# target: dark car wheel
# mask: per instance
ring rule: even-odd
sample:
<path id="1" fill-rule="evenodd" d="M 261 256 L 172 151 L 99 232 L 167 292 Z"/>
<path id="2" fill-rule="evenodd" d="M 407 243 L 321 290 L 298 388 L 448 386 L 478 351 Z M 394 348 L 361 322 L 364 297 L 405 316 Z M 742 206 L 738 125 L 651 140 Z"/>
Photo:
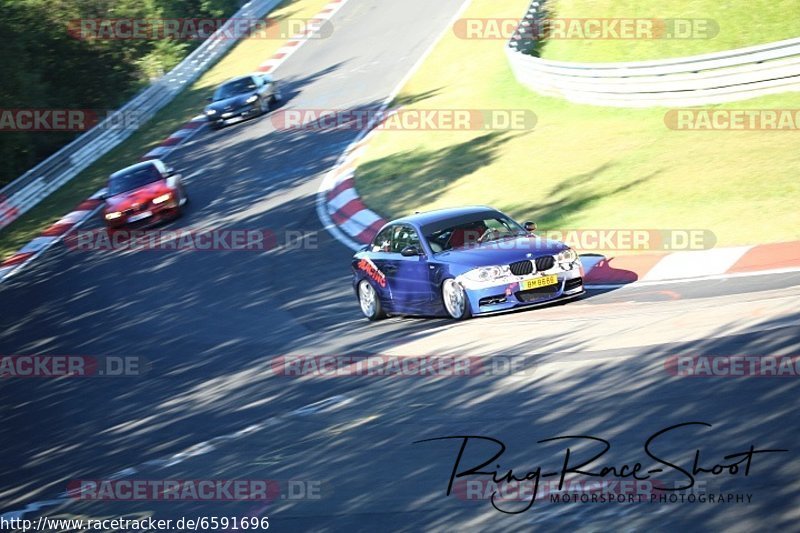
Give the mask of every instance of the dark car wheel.
<path id="1" fill-rule="evenodd" d="M 178 217 L 182 215 L 185 209 L 185 207 L 189 202 L 189 197 L 184 187 L 181 184 L 179 191 L 179 198 L 177 210 L 179 214 L 178 213 Z"/>
<path id="2" fill-rule="evenodd" d="M 272 94 L 270 98 L 270 106 L 271 108 L 275 108 L 279 105 L 282 98 L 280 91 L 277 91 Z"/>
<path id="3" fill-rule="evenodd" d="M 372 321 L 378 320 L 383 318 L 386 316 L 382 308 L 380 300 L 377 293 L 372 285 L 367 280 L 362 280 L 358 285 L 358 297 L 361 310 L 365 317 Z"/>
<path id="4" fill-rule="evenodd" d="M 466 292 L 462 286 L 455 279 L 446 279 L 442 285 L 442 296 L 445 309 L 450 317 L 455 320 L 463 320 L 471 317 L 471 311 Z"/>
<path id="5" fill-rule="evenodd" d="M 259 110 L 261 115 L 266 114 L 270 109 L 271 105 L 270 101 L 265 98 L 261 97 L 260 99 L 259 97 Z"/>

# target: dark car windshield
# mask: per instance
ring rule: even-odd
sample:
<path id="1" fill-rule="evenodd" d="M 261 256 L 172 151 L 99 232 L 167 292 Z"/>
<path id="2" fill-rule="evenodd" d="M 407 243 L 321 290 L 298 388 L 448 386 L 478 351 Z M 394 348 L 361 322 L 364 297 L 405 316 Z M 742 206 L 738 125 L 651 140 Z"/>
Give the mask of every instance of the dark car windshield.
<path id="1" fill-rule="evenodd" d="M 426 226 L 422 228 L 424 234 L 434 253 L 477 245 L 483 243 L 515 236 L 520 236 L 528 234 L 521 226 L 511 219 L 500 214 L 491 214 L 483 213 L 468 217 L 459 217 L 455 219 Z"/>
<path id="2" fill-rule="evenodd" d="M 256 89 L 256 86 L 251 78 L 243 78 L 229 82 L 219 87 L 214 94 L 213 101 L 222 100 L 234 97 L 234 96 L 250 92 Z"/>
<path id="3" fill-rule="evenodd" d="M 108 194 L 112 196 L 139 188 L 162 179 L 161 174 L 155 166 L 151 164 L 146 166 L 141 167 L 122 173 L 112 175 L 109 181 L 108 190 Z"/>

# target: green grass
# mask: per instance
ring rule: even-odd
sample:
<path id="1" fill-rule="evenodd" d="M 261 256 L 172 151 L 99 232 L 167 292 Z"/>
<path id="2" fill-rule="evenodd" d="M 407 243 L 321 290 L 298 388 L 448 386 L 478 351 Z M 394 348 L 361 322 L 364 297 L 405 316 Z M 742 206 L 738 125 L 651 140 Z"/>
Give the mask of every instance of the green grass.
<path id="1" fill-rule="evenodd" d="M 526 132 L 381 131 L 371 140 L 356 172 L 357 188 L 369 206 L 388 218 L 421 210 L 477 203 L 494 205 L 520 219 L 537 221 L 542 228 L 631 228 L 635 229 L 684 228 L 713 230 L 720 246 L 800 239 L 800 196 L 798 131 L 676 131 L 665 127 L 665 109 L 623 109 L 586 106 L 537 95 L 517 84 L 510 71 L 501 42 L 493 41 L 467 41 L 447 34 L 399 96 L 412 109 L 532 109 L 539 118 L 534 130 Z M 512 17 L 524 10 L 527 0 L 517 0 L 502 5 L 490 0 L 475 0 L 464 17 Z M 726 108 L 800 108 L 800 93 L 787 93 L 719 107 Z"/>
<path id="2" fill-rule="evenodd" d="M 0 259 L 12 254 L 50 224 L 71 210 L 79 203 L 104 185 L 109 174 L 118 169 L 138 161 L 140 157 L 157 145 L 187 121 L 201 112 L 205 104 L 205 99 L 217 84 L 231 77 L 252 71 L 282 46 L 285 41 L 253 37 L 242 41 L 236 45 L 215 65 L 159 112 L 157 117 L 144 125 L 126 141 L 101 158 L 68 183 L 9 226 L 0 231 Z M 286 2 L 270 14 L 271 18 L 279 19 L 291 17 L 301 19 L 311 18 L 327 4 L 328 0 L 294 0 Z"/>
<path id="3" fill-rule="evenodd" d="M 550 18 L 582 18 L 707 19 L 719 29 L 710 39 L 706 34 L 696 34 L 698 38 L 679 39 L 581 40 L 554 39 L 546 42 L 539 54 L 544 58 L 557 60 L 583 62 L 604 62 L 635 61 L 686 56 L 726 50 L 796 37 L 800 36 L 800 6 L 796 0 L 677 0 L 657 2 L 637 0 L 550 0 L 547 4 Z"/>

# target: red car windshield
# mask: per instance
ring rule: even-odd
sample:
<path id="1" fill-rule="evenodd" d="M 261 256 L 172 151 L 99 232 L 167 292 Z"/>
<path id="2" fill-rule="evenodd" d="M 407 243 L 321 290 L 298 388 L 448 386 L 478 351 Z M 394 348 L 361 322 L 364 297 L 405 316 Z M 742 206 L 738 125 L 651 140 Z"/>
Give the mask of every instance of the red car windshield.
<path id="1" fill-rule="evenodd" d="M 161 180 L 162 178 L 161 174 L 154 165 L 149 165 L 126 172 L 112 175 L 109 181 L 108 190 L 108 194 L 112 196 L 140 188 L 148 184 Z"/>

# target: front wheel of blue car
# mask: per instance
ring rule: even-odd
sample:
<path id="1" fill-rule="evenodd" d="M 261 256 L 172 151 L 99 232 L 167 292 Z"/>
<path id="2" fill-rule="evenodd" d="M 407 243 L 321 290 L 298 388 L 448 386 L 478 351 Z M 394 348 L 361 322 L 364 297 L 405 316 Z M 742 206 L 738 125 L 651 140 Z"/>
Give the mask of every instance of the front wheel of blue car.
<path id="1" fill-rule="evenodd" d="M 449 316 L 455 320 L 462 320 L 471 317 L 471 311 L 466 293 L 463 287 L 455 279 L 446 279 L 442 286 L 442 294 L 444 306 Z"/>
<path id="2" fill-rule="evenodd" d="M 365 317 L 372 321 L 378 320 L 385 317 L 378 295 L 373 286 L 366 280 L 362 280 L 358 285 L 358 296 L 361 309 Z"/>

